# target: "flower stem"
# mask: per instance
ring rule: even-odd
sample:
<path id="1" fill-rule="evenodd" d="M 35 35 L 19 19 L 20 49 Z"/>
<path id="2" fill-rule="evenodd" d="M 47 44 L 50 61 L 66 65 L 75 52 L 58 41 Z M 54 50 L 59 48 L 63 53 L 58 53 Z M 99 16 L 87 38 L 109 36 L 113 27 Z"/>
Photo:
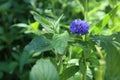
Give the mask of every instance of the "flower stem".
<path id="1" fill-rule="evenodd" d="M 87 67 L 86 58 L 84 54 L 85 54 L 83 51 L 82 55 L 83 59 L 83 63 L 85 67 L 85 70 L 83 74 L 83 80 L 86 80 L 87 72 Z M 84 3 L 84 20 L 87 21 L 88 17 L 87 16 L 88 6 L 87 2 L 88 4 L 88 0 L 85 0 Z M 83 40 L 85 43 L 87 36 L 87 35 L 83 36 Z"/>
<path id="2" fill-rule="evenodd" d="M 88 16 L 87 18 L 88 7 L 88 3 L 87 5 L 88 1 L 89 0 L 85 0 L 84 3 L 84 20 L 88 21 L 87 20 Z"/>
<path id="3" fill-rule="evenodd" d="M 87 67 L 86 60 L 84 53 L 82 55 L 83 59 L 83 63 L 85 67 L 85 72 L 83 74 L 83 80 L 86 80 L 87 71 Z"/>

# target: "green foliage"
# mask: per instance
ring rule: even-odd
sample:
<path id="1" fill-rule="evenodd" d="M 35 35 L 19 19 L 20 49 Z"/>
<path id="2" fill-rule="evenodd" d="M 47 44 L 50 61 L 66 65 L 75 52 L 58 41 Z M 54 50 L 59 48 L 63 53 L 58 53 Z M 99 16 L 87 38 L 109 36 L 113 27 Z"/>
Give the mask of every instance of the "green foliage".
<path id="1" fill-rule="evenodd" d="M 55 34 L 53 37 L 52 44 L 55 49 L 55 50 L 58 54 L 62 54 L 65 53 L 65 50 L 68 45 L 69 36 L 68 32 L 65 31 L 64 33 L 60 34 Z"/>
<path id="2" fill-rule="evenodd" d="M 113 17 L 116 12 L 120 9 L 120 5 L 117 6 L 107 14 L 106 14 L 102 20 L 98 22 L 95 26 L 90 29 L 92 30 L 94 28 L 96 34 L 100 34 L 109 21 L 111 18 L 112 17 Z"/>
<path id="3" fill-rule="evenodd" d="M 105 73 L 105 79 L 110 80 L 114 80 L 112 79 L 119 80 L 120 79 L 119 74 L 120 76 L 120 72 L 118 71 L 120 71 L 119 66 L 120 66 L 119 62 L 120 56 L 120 46 L 119 48 L 120 42 L 120 33 L 116 33 L 110 36 L 105 37 L 107 36 L 101 36 L 96 40 L 100 40 L 100 45 L 105 49 L 107 53 L 106 60 L 106 73 L 105 71 L 106 75 Z M 117 42 L 117 45 L 113 45 L 115 44 L 114 41 Z M 115 60 L 117 61 L 114 61 Z"/>
<path id="4" fill-rule="evenodd" d="M 16 0 L 1 0 L 0 3 L 0 61 L 0 80 L 8 80 L 6 79 L 13 80 L 95 80 L 120 80 L 120 62 L 119 64 L 120 56 L 120 1 L 118 0 L 60 0 Z M 77 35 L 70 32 L 69 29 L 70 23 L 75 19 L 87 20 L 90 25 L 89 35 Z"/>
<path id="5" fill-rule="evenodd" d="M 30 42 L 25 48 L 25 50 L 24 48 L 25 52 L 31 53 L 36 52 L 41 52 L 50 50 L 52 48 L 51 41 L 44 36 L 40 35 L 42 36 L 37 37 Z"/>
<path id="6" fill-rule="evenodd" d="M 59 80 L 59 77 L 56 69 L 52 63 L 51 63 L 49 59 L 40 59 L 40 61 L 39 59 L 33 67 L 30 73 L 30 80 Z"/>
<path id="7" fill-rule="evenodd" d="M 60 75 L 61 79 L 62 80 L 66 80 L 72 76 L 77 72 L 79 71 L 79 66 L 73 66 L 69 67 L 63 71 L 64 72 Z"/>

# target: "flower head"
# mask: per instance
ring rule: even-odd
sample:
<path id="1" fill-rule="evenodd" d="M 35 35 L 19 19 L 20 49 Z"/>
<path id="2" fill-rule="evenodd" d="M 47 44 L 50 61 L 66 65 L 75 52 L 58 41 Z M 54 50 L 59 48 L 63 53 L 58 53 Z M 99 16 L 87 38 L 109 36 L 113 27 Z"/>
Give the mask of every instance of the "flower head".
<path id="1" fill-rule="evenodd" d="M 89 28 L 89 24 L 85 21 L 77 19 L 73 21 L 70 25 L 70 30 L 72 33 L 79 34 L 83 35 L 88 33 Z"/>

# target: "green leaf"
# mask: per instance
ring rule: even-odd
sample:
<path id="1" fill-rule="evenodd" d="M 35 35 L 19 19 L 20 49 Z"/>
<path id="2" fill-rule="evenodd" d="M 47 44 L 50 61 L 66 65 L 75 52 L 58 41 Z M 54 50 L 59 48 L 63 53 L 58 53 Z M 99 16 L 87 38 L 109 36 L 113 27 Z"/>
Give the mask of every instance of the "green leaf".
<path id="1" fill-rule="evenodd" d="M 37 22 L 33 22 L 35 23 L 30 24 L 31 28 L 33 31 L 37 31 L 39 27 L 39 23 Z"/>
<path id="2" fill-rule="evenodd" d="M 59 34 L 55 34 L 53 37 L 52 44 L 55 49 L 55 51 L 59 54 L 63 54 L 65 50 L 65 49 L 68 45 L 69 35 L 67 31 L 63 32 L 65 33 Z"/>
<path id="3" fill-rule="evenodd" d="M 41 36 L 34 38 L 29 44 L 25 46 L 23 54 L 21 54 L 20 61 L 20 70 L 21 72 L 24 66 L 24 64 L 31 62 L 30 61 L 30 57 L 33 56 L 37 55 L 38 54 L 39 56 L 41 53 L 42 52 L 47 51 L 52 49 L 53 48 L 51 44 L 51 41 L 44 36 L 42 34 Z M 36 53 L 37 53 L 37 54 L 36 54 Z"/>
<path id="4" fill-rule="evenodd" d="M 33 66 L 31 71 L 30 74 L 30 80 L 59 80 L 59 78 L 58 73 L 56 69 L 49 59 L 42 59 L 38 60 L 34 66 Z"/>
<path id="5" fill-rule="evenodd" d="M 42 34 L 41 36 L 34 38 L 29 44 L 25 46 L 24 51 L 31 53 L 37 52 L 41 52 L 51 50 L 52 48 L 51 41 L 44 36 Z"/>
<path id="6" fill-rule="evenodd" d="M 79 71 L 79 66 L 72 66 L 70 67 L 69 67 L 63 71 L 64 72 L 60 75 L 61 79 L 62 80 L 66 80 L 71 77 L 75 75 L 75 73 Z"/>
<path id="7" fill-rule="evenodd" d="M 118 43 L 120 43 L 120 32 L 118 33 L 116 33 L 110 36 L 101 36 L 97 37 L 97 40 L 100 44 L 105 50 L 107 52 L 106 61 L 106 67 L 105 76 L 105 80 L 120 80 L 120 61 L 119 63 L 120 59 L 120 52 L 119 48 L 118 50 L 116 46 L 120 47 L 119 46 Z M 113 42 L 117 42 L 117 45 L 114 45 Z"/>
<path id="8" fill-rule="evenodd" d="M 10 74 L 12 74 L 15 69 L 17 66 L 18 65 L 17 62 L 13 61 L 9 62 L 0 62 L 1 67 L 0 65 L 0 71 L 6 72 Z"/>
<path id="9" fill-rule="evenodd" d="M 95 31 L 96 34 L 100 34 L 104 28 L 107 23 L 108 23 L 111 18 L 112 17 L 113 17 L 120 8 L 120 5 L 117 6 L 107 14 L 106 13 L 105 17 L 94 26 L 90 29 L 90 33 L 92 30 L 96 30 Z"/>
<path id="10" fill-rule="evenodd" d="M 62 14 L 55 23 L 54 27 L 57 33 L 58 32 L 59 34 L 59 30 L 60 28 L 59 23 L 63 16 Z"/>
<path id="11" fill-rule="evenodd" d="M 20 23 L 12 25 L 12 27 L 18 27 L 29 28 L 30 26 L 26 24 L 22 23 Z"/>
<path id="12" fill-rule="evenodd" d="M 38 21 L 40 24 L 41 22 L 41 24 L 45 29 L 46 30 L 51 33 L 54 33 L 53 27 L 55 26 L 48 20 L 37 13 L 32 11 L 31 13 L 32 13 L 36 21 Z"/>

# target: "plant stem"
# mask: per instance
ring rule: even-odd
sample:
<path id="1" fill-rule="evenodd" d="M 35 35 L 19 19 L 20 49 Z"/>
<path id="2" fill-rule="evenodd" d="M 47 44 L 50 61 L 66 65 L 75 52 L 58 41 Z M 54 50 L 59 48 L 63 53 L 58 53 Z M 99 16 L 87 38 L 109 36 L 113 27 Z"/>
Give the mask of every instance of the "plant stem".
<path id="1" fill-rule="evenodd" d="M 59 73 L 60 75 L 63 71 L 63 62 L 62 57 L 63 56 L 59 55 Z"/>
<path id="2" fill-rule="evenodd" d="M 84 52 L 86 51 L 83 51 L 82 55 L 83 63 L 84 67 L 85 65 L 85 71 L 84 71 L 82 80 L 86 80 L 87 72 L 87 66 L 85 54 Z M 87 14 L 88 10 L 88 0 L 84 0 L 84 19 L 86 22 L 88 18 Z M 87 35 L 83 36 L 83 38 L 84 43 L 87 39 Z M 84 48 L 84 50 L 85 50 L 85 49 Z"/>
<path id="3" fill-rule="evenodd" d="M 87 71 L 87 67 L 86 60 L 84 53 L 82 55 L 83 59 L 83 63 L 85 67 L 85 71 L 83 75 L 83 80 L 86 80 Z"/>
<path id="4" fill-rule="evenodd" d="M 87 20 L 88 16 L 87 18 L 88 7 L 88 3 L 87 5 L 88 1 L 89 0 L 85 0 L 84 3 L 84 20 L 88 21 Z"/>

